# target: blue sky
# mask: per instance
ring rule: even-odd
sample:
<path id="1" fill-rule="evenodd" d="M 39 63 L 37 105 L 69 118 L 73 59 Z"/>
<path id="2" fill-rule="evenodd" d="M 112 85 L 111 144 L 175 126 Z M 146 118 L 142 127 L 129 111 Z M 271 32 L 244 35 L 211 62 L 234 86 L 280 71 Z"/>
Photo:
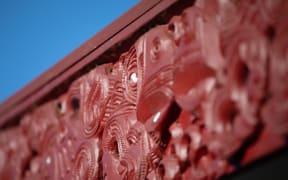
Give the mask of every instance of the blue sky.
<path id="1" fill-rule="evenodd" d="M 42 73 L 58 61 L 83 43 L 114 20 L 139 2 L 139 0 L 126 0 L 122 1 L 118 0 L 110 1 L 87 0 L 83 1 L 69 0 L 51 0 L 47 1 L 33 0 L 0 0 L 0 102 L 2 102 Z"/>

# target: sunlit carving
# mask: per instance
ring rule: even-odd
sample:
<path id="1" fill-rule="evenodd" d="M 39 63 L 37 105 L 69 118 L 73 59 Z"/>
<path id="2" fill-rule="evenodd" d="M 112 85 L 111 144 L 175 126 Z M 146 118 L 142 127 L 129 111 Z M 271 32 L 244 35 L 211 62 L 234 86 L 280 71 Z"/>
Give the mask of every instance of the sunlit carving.
<path id="1" fill-rule="evenodd" d="M 255 0 L 251 1 L 219 0 L 197 0 L 193 7 L 188 7 L 162 25 L 157 25 L 143 34 L 115 59 L 93 68 L 75 79 L 59 97 L 49 100 L 38 107 L 32 108 L 21 117 L 20 124 L 0 133 L 0 179 L 142 179 L 216 179 L 258 158 L 273 152 L 287 144 L 288 126 L 288 92 L 287 17 L 288 3 L 283 0 Z"/>

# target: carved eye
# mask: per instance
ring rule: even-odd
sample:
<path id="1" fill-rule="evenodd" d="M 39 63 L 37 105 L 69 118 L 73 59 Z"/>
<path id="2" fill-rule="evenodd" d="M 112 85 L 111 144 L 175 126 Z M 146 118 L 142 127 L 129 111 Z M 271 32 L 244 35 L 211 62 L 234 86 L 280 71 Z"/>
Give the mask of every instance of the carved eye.
<path id="1" fill-rule="evenodd" d="M 132 82 L 134 84 L 136 84 L 138 80 L 137 74 L 134 72 L 132 72 L 129 77 L 131 83 Z"/>
<path id="2" fill-rule="evenodd" d="M 218 115 L 220 119 L 224 122 L 228 122 L 229 123 L 233 122 L 234 119 L 238 112 L 235 104 L 233 101 L 226 99 L 228 100 L 225 100 L 219 104 L 218 109 Z"/>
<path id="3" fill-rule="evenodd" d="M 235 74 L 235 79 L 239 86 L 243 86 L 247 81 L 250 73 L 248 66 L 243 62 L 242 61 L 238 61 L 236 65 L 234 73 L 235 73 L 234 76 Z"/>
<path id="4" fill-rule="evenodd" d="M 71 103 L 70 101 L 72 109 L 75 111 L 79 110 L 80 106 L 80 102 L 79 98 L 75 97 L 74 96 L 71 100 Z"/>
<path id="5" fill-rule="evenodd" d="M 58 113 L 63 114 L 65 113 L 66 109 L 65 103 L 61 101 L 59 101 L 59 103 L 58 101 L 56 105 L 57 111 Z"/>
<path id="6" fill-rule="evenodd" d="M 107 74 L 111 74 L 113 71 L 113 67 L 111 65 L 107 70 Z"/>
<path id="7" fill-rule="evenodd" d="M 175 32 L 175 27 L 174 23 L 170 23 L 168 26 L 168 30 L 172 33 L 174 34 Z"/>
<path id="8" fill-rule="evenodd" d="M 152 41 L 153 47 L 152 49 L 151 47 L 151 53 L 150 51 L 152 59 L 155 60 L 159 58 L 160 45 L 161 45 L 160 39 L 161 38 L 157 37 Z"/>
<path id="9" fill-rule="evenodd" d="M 174 38 L 174 42 L 178 47 L 180 43 L 180 39 L 184 36 L 185 32 L 185 28 L 183 22 L 182 23 L 182 18 L 178 16 L 177 16 L 171 20 L 167 27 L 168 31 L 172 36 Z"/>
<path id="10" fill-rule="evenodd" d="M 63 107 L 62 108 L 62 103 L 60 102 L 57 103 L 57 108 L 59 112 L 61 112 Z"/>

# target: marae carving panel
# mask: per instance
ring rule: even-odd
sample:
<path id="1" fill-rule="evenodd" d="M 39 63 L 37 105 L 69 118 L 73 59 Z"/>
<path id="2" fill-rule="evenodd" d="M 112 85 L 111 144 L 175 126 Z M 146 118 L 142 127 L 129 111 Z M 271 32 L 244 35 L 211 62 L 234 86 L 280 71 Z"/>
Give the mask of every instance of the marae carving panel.
<path id="1" fill-rule="evenodd" d="M 232 1 L 197 0 L 193 7 L 186 8 L 181 15 L 175 16 L 166 24 L 156 26 L 144 34 L 125 52 L 115 62 L 99 65 L 73 82 L 66 93 L 55 99 L 47 102 L 25 114 L 20 121 L 20 125 L 1 132 L 0 137 L 0 177 L 4 179 L 210 179 L 216 179 L 225 174 L 230 173 L 258 158 L 268 154 L 286 145 L 286 138 L 288 131 L 287 79 L 288 75 L 287 38 L 288 25 L 284 17 L 287 16 L 288 5 L 286 1 L 264 0 Z"/>

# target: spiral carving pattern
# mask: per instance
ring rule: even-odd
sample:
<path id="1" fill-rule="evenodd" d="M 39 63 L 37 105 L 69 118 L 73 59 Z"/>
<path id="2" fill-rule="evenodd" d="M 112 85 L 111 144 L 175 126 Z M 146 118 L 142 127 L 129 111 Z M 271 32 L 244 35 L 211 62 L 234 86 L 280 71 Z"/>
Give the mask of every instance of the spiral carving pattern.
<path id="1" fill-rule="evenodd" d="M 84 133 L 88 138 L 98 133 L 102 130 L 103 126 L 103 119 L 105 115 L 105 110 L 108 100 L 109 87 L 109 83 L 107 75 L 107 68 L 109 68 L 109 65 L 103 65 L 92 71 L 85 77 L 84 77 L 80 86 L 81 100 L 81 117 L 84 128 Z"/>
<path id="2" fill-rule="evenodd" d="M 0 179 L 179 179 L 215 179 L 235 171 L 240 167 L 287 145 L 288 125 L 288 88 L 287 83 L 288 71 L 287 40 L 288 25 L 287 21 L 288 1 L 280 0 L 249 0 L 245 1 L 213 0 L 197 0 L 192 7 L 187 7 L 179 14 L 169 20 L 163 19 L 166 24 L 156 25 L 136 39 L 137 33 L 127 40 L 131 46 L 117 49 L 118 45 L 105 53 L 116 52 L 107 63 L 95 65 L 83 69 L 73 77 L 69 78 L 62 91 L 55 93 L 58 97 L 44 99 L 42 103 L 24 113 L 16 127 L 8 126 L 0 132 Z"/>
<path id="3" fill-rule="evenodd" d="M 127 134 L 130 127 L 130 123 L 129 121 L 130 117 L 131 119 L 133 118 L 126 109 L 120 109 L 119 113 L 113 114 L 107 123 L 105 129 L 103 133 L 103 146 L 104 150 L 109 151 L 114 154 L 117 158 L 121 159 L 126 152 L 127 152 L 128 146 Z"/>
<path id="4" fill-rule="evenodd" d="M 124 92 L 124 96 L 125 100 L 131 103 L 136 104 L 137 100 L 137 96 L 138 84 L 138 73 L 139 75 L 137 64 L 136 49 L 137 48 L 133 47 L 126 53 L 128 54 L 124 54 L 120 57 L 119 61 L 122 62 L 123 67 L 122 82 L 122 83 L 124 86 L 125 91 Z"/>
<path id="5" fill-rule="evenodd" d="M 73 175 L 75 179 L 96 179 L 100 174 L 100 170 L 101 168 L 97 162 L 98 162 L 101 156 L 101 150 L 99 144 L 99 140 L 97 139 L 95 140 L 91 140 L 87 142 L 86 142 L 80 146 L 76 155 L 76 157 L 73 170 Z"/>

